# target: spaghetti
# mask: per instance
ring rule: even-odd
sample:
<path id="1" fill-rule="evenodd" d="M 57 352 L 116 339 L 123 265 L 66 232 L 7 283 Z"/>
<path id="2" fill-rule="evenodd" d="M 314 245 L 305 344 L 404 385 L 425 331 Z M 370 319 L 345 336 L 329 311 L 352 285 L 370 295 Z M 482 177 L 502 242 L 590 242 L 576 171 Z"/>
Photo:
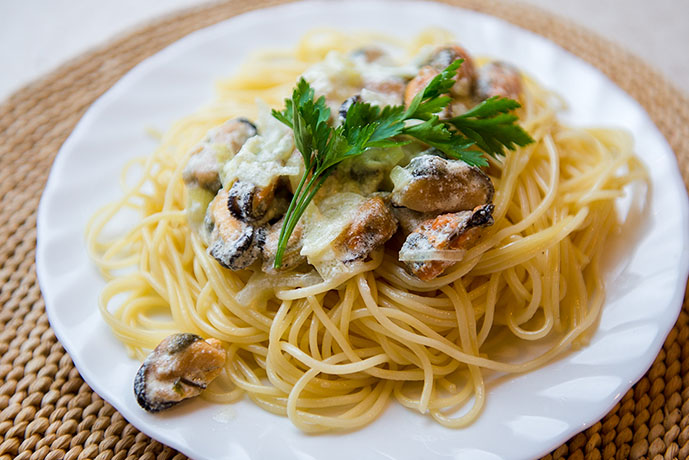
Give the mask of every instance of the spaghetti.
<path id="1" fill-rule="evenodd" d="M 447 427 L 464 427 L 478 417 L 486 397 L 486 377 L 494 373 L 522 373 L 547 363 L 574 345 L 582 345 L 600 315 L 605 296 L 599 261 L 607 239 L 621 229 L 616 203 L 629 183 L 646 180 L 646 172 L 633 154 L 631 136 L 618 130 L 566 128 L 556 120 L 562 103 L 526 76 L 520 120 L 535 142 L 498 160 L 491 158 L 488 172 L 495 185 L 493 224 L 478 244 L 467 251 L 462 260 L 434 279 L 424 282 L 409 273 L 393 251 L 376 252 L 344 277 L 322 280 L 315 272 L 253 277 L 250 270 L 230 271 L 220 266 L 207 252 L 204 242 L 190 227 L 182 174 L 190 149 L 211 128 L 235 116 L 256 116 L 255 97 L 279 108 L 299 75 L 334 49 L 345 53 L 374 40 L 403 48 L 410 57 L 425 46 L 448 42 L 452 38 L 439 31 L 428 31 L 407 44 L 384 37 L 346 36 L 330 31 L 314 31 L 306 35 L 294 50 L 265 52 L 254 55 L 234 77 L 218 83 L 218 98 L 211 105 L 171 126 L 153 155 L 130 162 L 122 174 L 123 197 L 94 214 L 87 230 L 88 249 L 107 281 L 100 300 L 101 315 L 133 356 L 141 359 L 167 335 L 183 330 L 223 341 L 228 361 L 220 376 L 203 394 L 206 399 L 221 403 L 233 402 L 246 395 L 267 411 L 288 416 L 295 425 L 307 432 L 362 427 L 380 415 L 390 399 L 426 414 Z M 136 224 L 122 235 L 107 240 L 108 225 L 130 209 L 140 215 Z M 528 347 L 528 343 L 545 343 L 548 349 L 528 359 L 499 360 L 500 352 Z M 137 181 L 128 180 L 136 170 Z"/>

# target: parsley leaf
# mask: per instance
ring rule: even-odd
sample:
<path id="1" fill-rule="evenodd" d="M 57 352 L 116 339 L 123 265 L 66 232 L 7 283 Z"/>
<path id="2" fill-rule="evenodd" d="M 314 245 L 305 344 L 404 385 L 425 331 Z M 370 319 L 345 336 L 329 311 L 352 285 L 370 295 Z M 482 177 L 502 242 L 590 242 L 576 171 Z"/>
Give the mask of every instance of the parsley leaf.
<path id="1" fill-rule="evenodd" d="M 438 117 L 435 115 L 428 120 L 422 123 L 405 128 L 404 133 L 417 139 L 443 152 L 449 157 L 462 160 L 469 164 L 477 166 L 487 166 L 488 164 L 482 153 L 474 149 L 470 149 L 475 143 L 471 140 L 462 136 L 455 132 L 448 129 L 447 125 L 439 121 Z"/>
<path id="2" fill-rule="evenodd" d="M 383 108 L 359 101 L 350 107 L 343 125 L 344 131 L 351 144 L 358 145 L 365 149 L 370 148 L 386 148 L 405 144 L 410 141 L 400 141 L 392 139 L 404 131 L 404 108 L 400 106 L 387 106 Z"/>
<path id="3" fill-rule="evenodd" d="M 423 90 L 416 94 L 409 106 L 405 114 L 405 118 L 410 119 L 418 119 L 425 120 L 444 109 L 451 101 L 450 97 L 446 95 L 450 90 L 455 82 L 454 78 L 457 74 L 459 68 L 463 62 L 463 59 L 458 59 L 452 63 L 439 74 L 434 77 Z"/>
<path id="4" fill-rule="evenodd" d="M 521 107 L 519 103 L 511 99 L 495 96 L 482 102 L 463 114 L 449 119 L 447 123 L 453 126 L 465 136 L 475 142 L 478 147 L 492 156 L 504 155 L 503 146 L 511 150 L 515 150 L 517 146 L 524 146 L 535 141 L 516 123 L 518 117 L 509 111 Z"/>

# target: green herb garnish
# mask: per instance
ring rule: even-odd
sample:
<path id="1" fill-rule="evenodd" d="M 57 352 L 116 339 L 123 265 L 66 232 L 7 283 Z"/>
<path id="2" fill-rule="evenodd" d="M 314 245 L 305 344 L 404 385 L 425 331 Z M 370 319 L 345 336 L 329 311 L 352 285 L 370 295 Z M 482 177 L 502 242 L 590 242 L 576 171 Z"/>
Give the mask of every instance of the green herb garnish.
<path id="1" fill-rule="evenodd" d="M 438 115 L 451 101 L 448 93 L 455 82 L 454 78 L 462 62 L 459 58 L 430 81 L 424 90 L 419 92 L 406 110 L 403 106 L 386 106 L 382 108 L 361 102 L 354 103 L 349 109 L 344 123 L 335 129 L 329 125 L 330 111 L 323 96 L 314 101 L 314 91 L 304 79 L 300 79 L 290 99 L 285 99 L 285 109 L 281 111 L 273 110 L 272 115 L 293 130 L 295 143 L 303 158 L 305 169 L 284 218 L 279 238 L 274 267 L 279 268 L 290 236 L 307 207 L 326 179 L 340 162 L 359 155 L 372 148 L 384 148 L 408 144 L 414 138 L 439 150 L 450 157 L 462 160 L 471 165 L 484 167 L 488 164 L 479 148 L 491 156 L 504 155 L 504 147 L 514 150 L 518 144 L 522 146 L 534 141 L 517 123 L 517 117 L 509 112 L 520 106 L 518 102 L 507 98 L 495 97 L 488 99 L 462 115 L 442 121 Z M 410 120 L 417 120 L 418 124 L 406 124 Z"/>

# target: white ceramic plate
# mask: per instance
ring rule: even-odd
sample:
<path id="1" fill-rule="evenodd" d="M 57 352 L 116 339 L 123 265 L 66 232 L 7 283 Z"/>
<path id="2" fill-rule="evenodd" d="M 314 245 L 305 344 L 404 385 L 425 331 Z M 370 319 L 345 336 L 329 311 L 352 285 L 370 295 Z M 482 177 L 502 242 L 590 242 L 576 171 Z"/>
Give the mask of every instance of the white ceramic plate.
<path id="1" fill-rule="evenodd" d="M 542 38 L 494 18 L 440 4 L 413 2 L 311 2 L 281 6 L 245 14 L 192 34 L 138 65 L 91 107 L 62 148 L 54 165 L 39 208 L 37 264 L 39 279 L 52 326 L 86 382 L 143 432 L 197 459 L 310 459 L 314 458 L 459 459 L 529 458 L 544 454 L 603 416 L 649 367 L 679 313 L 689 264 L 687 196 L 672 151 L 640 106 L 593 67 Z M 301 433 L 285 419 L 262 411 L 247 400 L 227 407 L 194 400 L 159 416 L 146 413 L 135 404 L 131 383 L 139 363 L 129 359 L 98 314 L 96 303 L 104 283 L 87 256 L 83 236 L 88 217 L 98 208 L 119 195 L 118 176 L 126 160 L 152 152 L 156 144 L 145 135 L 145 127 L 166 128 L 173 121 L 211 100 L 214 78 L 231 74 L 251 49 L 295 44 L 302 33 L 317 25 L 349 30 L 376 30 L 394 35 L 413 34 L 430 25 L 448 28 L 473 54 L 494 56 L 514 63 L 565 97 L 572 106 L 567 118 L 573 123 L 623 127 L 634 133 L 636 149 L 649 169 L 653 186 L 650 211 L 634 235 L 622 235 L 623 258 L 607 274 L 608 297 L 599 327 L 590 345 L 532 373 L 508 378 L 490 390 L 485 408 L 478 421 L 467 429 L 451 430 L 393 403 L 379 420 L 354 433 L 311 436 Z"/>

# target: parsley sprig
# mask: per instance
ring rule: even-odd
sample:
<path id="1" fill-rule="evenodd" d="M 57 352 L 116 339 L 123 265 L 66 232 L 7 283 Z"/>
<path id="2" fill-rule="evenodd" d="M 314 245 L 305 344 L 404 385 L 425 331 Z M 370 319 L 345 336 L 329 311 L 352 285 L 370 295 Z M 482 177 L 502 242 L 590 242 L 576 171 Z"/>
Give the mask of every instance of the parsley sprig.
<path id="1" fill-rule="evenodd" d="M 404 145 L 411 142 L 410 137 L 436 148 L 449 157 L 459 159 L 476 166 L 487 166 L 483 151 L 491 156 L 504 155 L 504 147 L 513 150 L 534 141 L 516 122 L 518 118 L 510 112 L 521 105 L 517 102 L 508 98 L 494 97 L 484 101 L 462 115 L 448 119 L 440 119 L 438 114 L 452 101 L 448 94 L 455 82 L 454 78 L 463 61 L 458 59 L 431 80 L 427 86 L 415 96 L 408 108 L 401 106 L 386 106 L 382 108 L 363 102 L 357 102 L 350 107 L 343 124 L 336 128 L 330 126 L 330 111 L 323 96 L 314 100 L 314 91 L 304 79 L 300 79 L 290 98 L 285 100 L 285 108 L 281 111 L 273 110 L 272 115 L 293 130 L 296 147 L 303 157 L 305 168 L 284 218 L 279 238 L 274 267 L 279 268 L 290 236 L 318 190 L 340 162 L 359 155 L 372 148 L 385 148 Z M 415 120 L 416 124 L 406 123 Z"/>

